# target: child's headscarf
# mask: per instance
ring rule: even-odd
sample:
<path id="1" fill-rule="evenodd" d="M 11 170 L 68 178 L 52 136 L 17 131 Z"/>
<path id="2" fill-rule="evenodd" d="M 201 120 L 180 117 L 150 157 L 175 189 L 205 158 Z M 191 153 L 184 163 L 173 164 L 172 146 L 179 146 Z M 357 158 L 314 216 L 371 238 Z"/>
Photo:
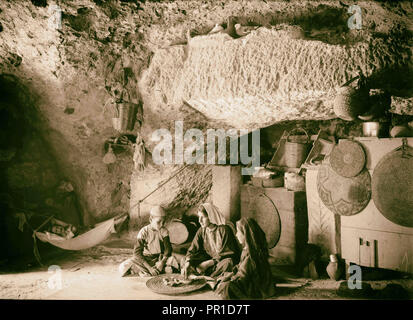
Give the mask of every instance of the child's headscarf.
<path id="1" fill-rule="evenodd" d="M 211 223 L 218 225 L 227 225 L 231 228 L 235 235 L 236 232 L 234 224 L 230 221 L 227 221 L 223 215 L 216 206 L 211 203 L 204 203 L 200 206 L 204 207 L 207 213 L 209 219 Z"/>
<path id="2" fill-rule="evenodd" d="M 245 240 L 245 248 L 248 252 L 255 263 L 259 263 L 267 260 L 269 255 L 268 251 L 268 247 L 265 234 L 258 224 L 254 219 L 250 218 L 241 218 L 237 223 L 237 227 L 240 233 L 244 234 Z"/>

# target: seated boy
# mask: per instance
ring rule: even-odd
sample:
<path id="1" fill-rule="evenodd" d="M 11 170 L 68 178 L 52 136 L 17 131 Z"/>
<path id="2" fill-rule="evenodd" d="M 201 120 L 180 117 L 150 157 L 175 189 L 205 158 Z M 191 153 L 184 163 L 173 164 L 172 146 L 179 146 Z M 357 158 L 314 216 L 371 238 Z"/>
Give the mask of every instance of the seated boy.
<path id="1" fill-rule="evenodd" d="M 136 244 L 134 248 L 134 252 L 133 257 L 123 262 L 119 267 L 119 271 L 122 277 L 128 274 L 134 274 L 143 277 L 155 276 L 164 272 L 172 273 L 174 271 L 179 271 L 179 265 L 176 259 L 172 254 L 172 249 L 168 231 L 164 226 L 165 218 L 166 214 L 164 210 L 161 206 L 154 206 L 150 212 L 150 224 L 145 226 L 139 231 Z"/>

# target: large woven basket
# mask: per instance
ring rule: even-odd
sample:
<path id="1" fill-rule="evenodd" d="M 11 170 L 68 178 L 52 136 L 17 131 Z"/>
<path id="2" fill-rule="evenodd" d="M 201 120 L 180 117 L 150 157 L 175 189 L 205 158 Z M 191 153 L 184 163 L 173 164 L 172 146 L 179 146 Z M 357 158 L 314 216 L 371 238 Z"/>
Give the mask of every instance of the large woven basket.
<path id="1" fill-rule="evenodd" d="M 289 132 L 286 139 L 285 146 L 285 162 L 287 167 L 292 168 L 299 168 L 305 160 L 309 152 L 311 147 L 310 138 L 307 132 L 302 128 L 296 128 Z M 305 141 L 297 139 L 297 135 L 294 140 L 291 136 L 291 132 L 292 133 L 297 131 L 301 131 L 305 133 L 306 137 Z"/>
<path id="2" fill-rule="evenodd" d="M 365 108 L 368 97 L 368 93 L 364 90 L 356 90 L 355 88 L 348 86 L 344 86 L 337 89 L 337 94 L 334 101 L 334 111 L 337 116 L 342 119 L 348 121 L 352 121 L 356 119 L 358 115 L 362 114 L 366 111 Z"/>
<path id="3" fill-rule="evenodd" d="M 171 286 L 164 284 L 163 280 L 166 279 L 170 280 L 174 278 L 183 280 L 185 278 L 180 274 L 164 274 L 156 276 L 150 279 L 146 282 L 146 286 L 155 293 L 167 295 L 178 295 L 193 292 L 202 288 L 206 285 L 206 279 L 199 279 L 193 280 L 193 282 L 187 285 Z"/>

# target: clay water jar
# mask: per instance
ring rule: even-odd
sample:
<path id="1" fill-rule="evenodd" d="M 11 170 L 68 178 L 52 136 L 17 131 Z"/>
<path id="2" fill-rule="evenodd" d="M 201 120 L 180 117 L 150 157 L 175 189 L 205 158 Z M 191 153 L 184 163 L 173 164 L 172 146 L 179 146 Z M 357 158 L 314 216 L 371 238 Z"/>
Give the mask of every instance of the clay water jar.
<path id="1" fill-rule="evenodd" d="M 331 279 L 337 281 L 340 279 L 342 274 L 343 270 L 340 264 L 339 263 L 337 256 L 335 254 L 331 254 L 333 255 L 330 255 L 330 261 L 326 269 L 327 272 L 330 278 Z"/>

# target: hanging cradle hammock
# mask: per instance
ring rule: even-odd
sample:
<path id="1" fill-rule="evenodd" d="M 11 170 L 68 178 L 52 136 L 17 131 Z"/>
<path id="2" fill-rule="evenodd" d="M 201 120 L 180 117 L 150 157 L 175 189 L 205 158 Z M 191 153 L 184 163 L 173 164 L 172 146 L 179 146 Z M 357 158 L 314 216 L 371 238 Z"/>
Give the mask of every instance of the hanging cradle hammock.
<path id="1" fill-rule="evenodd" d="M 125 214 L 120 216 L 112 218 L 97 224 L 91 229 L 79 235 L 68 239 L 47 231 L 36 231 L 43 227 L 48 222 L 52 219 L 58 220 L 51 216 L 37 229 L 33 231 L 34 247 L 34 254 L 36 258 L 40 263 L 40 256 L 37 248 L 36 239 L 37 238 L 42 241 L 65 250 L 73 250 L 75 251 L 87 249 L 95 246 L 104 241 L 113 233 L 117 233 L 115 226 L 122 224 L 129 216 Z"/>

